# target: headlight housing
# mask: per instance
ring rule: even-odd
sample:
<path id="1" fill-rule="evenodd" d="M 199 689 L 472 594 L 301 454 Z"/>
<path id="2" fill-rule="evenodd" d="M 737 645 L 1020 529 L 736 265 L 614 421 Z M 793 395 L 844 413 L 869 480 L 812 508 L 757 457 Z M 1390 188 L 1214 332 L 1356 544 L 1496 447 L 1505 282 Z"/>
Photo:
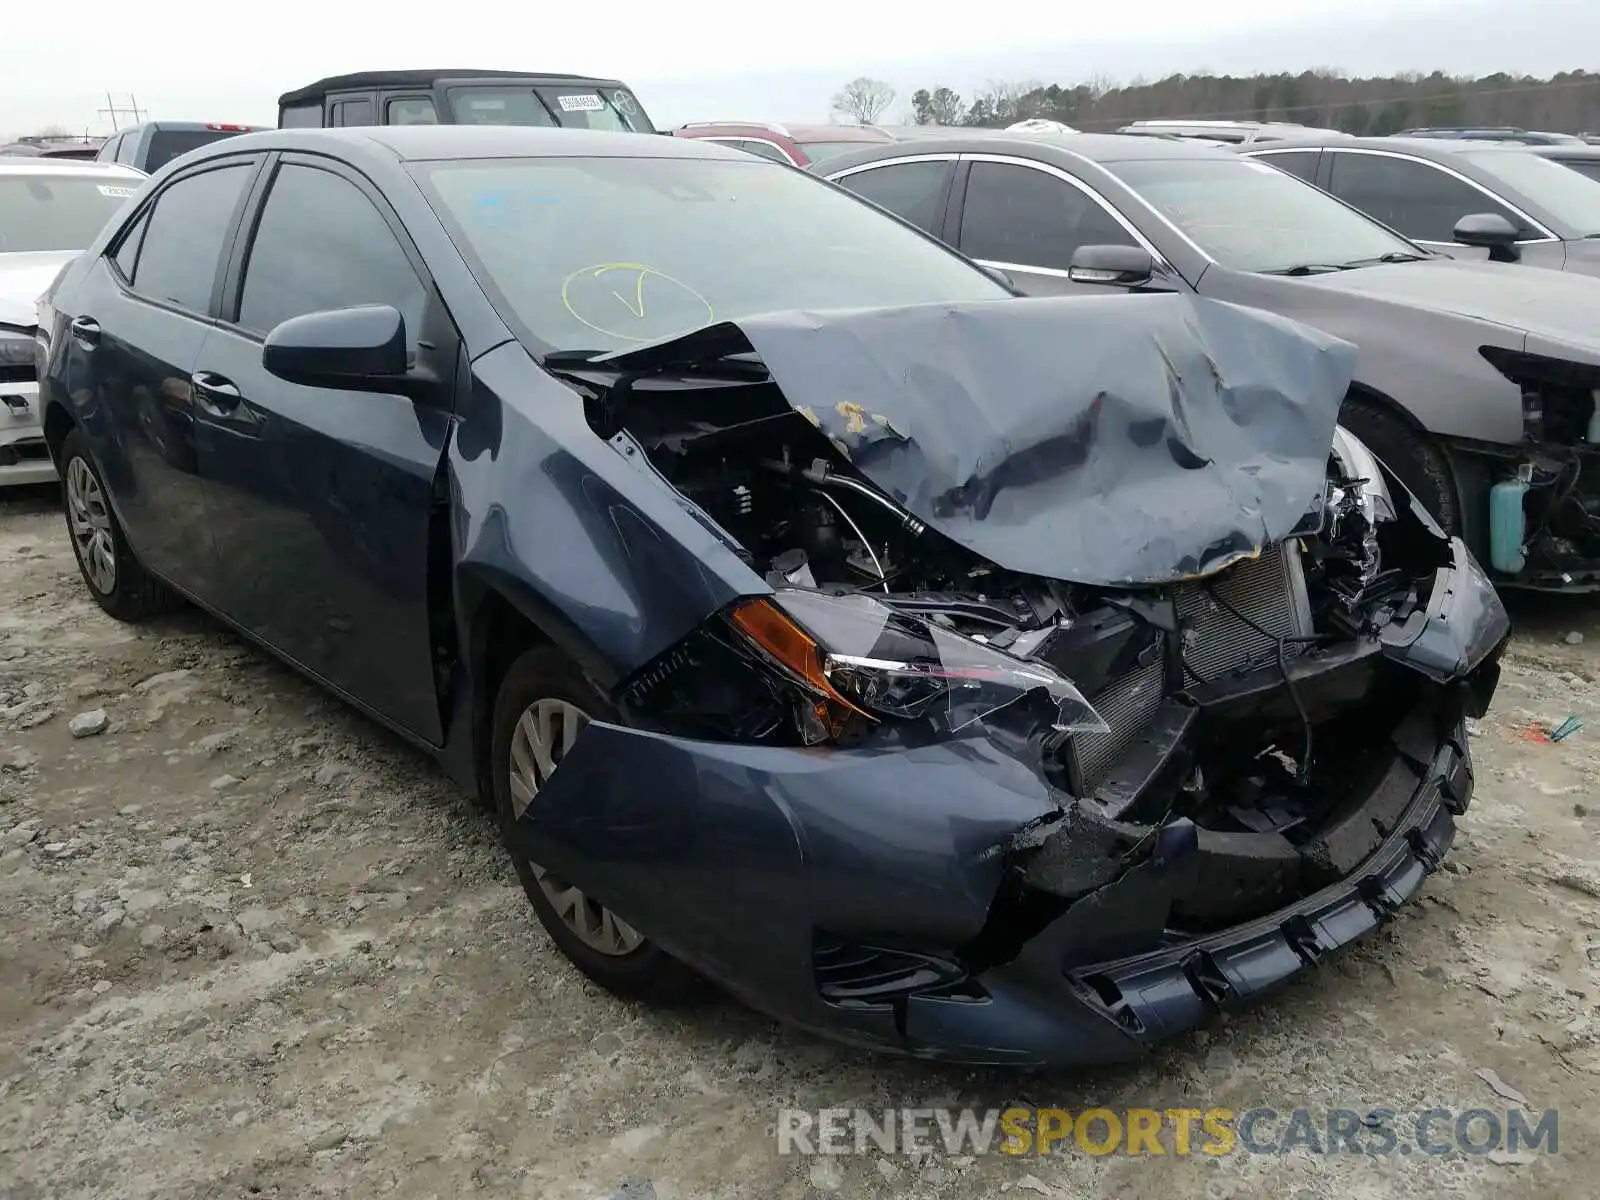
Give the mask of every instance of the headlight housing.
<path id="1" fill-rule="evenodd" d="M 1047 696 L 1053 707 L 1052 728 L 1067 732 L 1108 732 L 1109 727 L 1072 682 L 1047 665 L 1018 658 L 917 617 L 905 615 L 863 593 L 833 595 L 801 589 L 783 589 L 768 597 L 741 602 L 728 617 L 742 640 L 797 685 L 808 699 L 799 717 L 803 737 L 810 745 L 837 737 L 852 719 L 925 721 L 936 735 L 954 734 L 1032 693 Z"/>
<path id="2" fill-rule="evenodd" d="M 1346 481 L 1359 481 L 1357 502 L 1363 515 L 1371 526 L 1394 518 L 1395 512 L 1392 499 L 1381 467 L 1376 457 L 1362 441 L 1342 426 L 1336 426 L 1331 453 Z"/>

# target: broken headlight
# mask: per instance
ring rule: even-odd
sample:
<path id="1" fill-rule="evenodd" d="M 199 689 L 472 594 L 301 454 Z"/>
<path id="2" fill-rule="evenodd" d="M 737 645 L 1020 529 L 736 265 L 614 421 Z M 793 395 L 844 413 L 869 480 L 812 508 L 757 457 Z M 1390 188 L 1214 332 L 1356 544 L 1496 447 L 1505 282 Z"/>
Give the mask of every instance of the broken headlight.
<path id="1" fill-rule="evenodd" d="M 746 643 L 798 687 L 805 697 L 799 716 L 802 735 L 809 744 L 836 738 L 854 719 L 926 721 L 936 734 L 954 734 L 1024 697 L 1037 694 L 1048 698 L 1054 729 L 1073 732 L 1107 732 L 1109 727 L 1074 684 L 1046 664 L 1023 660 L 919 618 L 900 613 L 863 593 L 833 595 L 801 589 L 783 589 L 768 597 L 741 602 L 730 613 L 730 623 Z"/>
<path id="2" fill-rule="evenodd" d="M 1357 503 L 1368 524 L 1375 527 L 1379 522 L 1393 519 L 1395 514 L 1392 500 L 1381 468 L 1376 458 L 1364 443 L 1342 426 L 1336 426 L 1332 447 L 1332 455 L 1347 485 L 1358 492 Z"/>

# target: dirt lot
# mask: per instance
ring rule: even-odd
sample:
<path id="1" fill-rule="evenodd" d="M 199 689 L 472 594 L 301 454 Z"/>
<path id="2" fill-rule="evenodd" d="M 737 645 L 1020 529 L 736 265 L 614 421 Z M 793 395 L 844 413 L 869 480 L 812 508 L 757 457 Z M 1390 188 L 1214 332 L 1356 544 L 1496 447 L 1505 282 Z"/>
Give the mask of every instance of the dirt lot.
<path id="1" fill-rule="evenodd" d="M 1326 1198 L 1593 1195 L 1600 1082 L 1600 604 L 1518 605 L 1519 632 L 1495 708 L 1477 731 L 1479 792 L 1449 865 L 1380 939 L 1267 1003 L 1175 1044 L 1137 1069 L 1028 1079 L 870 1058 L 785 1031 L 727 1001 L 670 1016 L 631 1007 L 598 992 L 564 964 L 535 922 L 486 818 L 416 754 L 196 613 L 134 630 L 103 617 L 81 589 L 51 491 L 0 500 L 0 1197 L 521 1196 L 566 1200 L 806 1196 Z M 1561 1110 L 1560 1153 L 1535 1158 L 1234 1156 L 1214 1158 L 868 1156 L 812 1160 L 776 1155 L 772 1127 L 779 1106 L 1002 1105 L 1330 1108 L 1506 1107 L 1475 1072 L 1488 1067 L 1536 1108 Z M 1588 728 L 1558 745 L 1527 740 L 1523 727 L 1573 714 Z M 68 723 L 97 708 L 107 715 L 103 733 L 75 739 Z"/>

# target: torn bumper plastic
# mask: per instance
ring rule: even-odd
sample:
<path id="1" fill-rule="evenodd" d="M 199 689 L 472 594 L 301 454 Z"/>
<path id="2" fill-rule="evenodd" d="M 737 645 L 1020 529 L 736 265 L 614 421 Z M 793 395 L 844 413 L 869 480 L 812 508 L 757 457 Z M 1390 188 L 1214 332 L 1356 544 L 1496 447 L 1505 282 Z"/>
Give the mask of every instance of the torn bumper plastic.
<path id="1" fill-rule="evenodd" d="M 597 723 L 587 728 L 514 832 L 523 852 L 758 1009 L 843 1042 L 932 1059 L 978 1064 L 1056 1065 L 1137 1058 L 1150 1043 L 1201 1023 L 1211 1012 L 1263 993 L 1382 926 L 1440 864 L 1472 795 L 1473 775 L 1463 718 L 1487 706 L 1509 623 L 1492 587 L 1458 541 L 1420 616 L 1339 665 L 1349 679 L 1361 671 L 1418 672 L 1427 703 L 1372 749 L 1388 763 L 1379 781 L 1323 837 L 1329 882 L 1296 901 L 1206 934 L 1174 934 L 1181 898 L 1204 893 L 1207 846 L 1188 820 L 1161 824 L 1143 856 L 1073 898 L 1034 891 L 1007 910 L 1026 918 L 1017 947 L 990 954 L 998 896 L 1015 893 L 1028 856 L 1068 830 L 1075 801 L 1047 785 L 1013 738 L 980 722 L 967 735 L 912 748 L 803 750 L 700 741 Z"/>

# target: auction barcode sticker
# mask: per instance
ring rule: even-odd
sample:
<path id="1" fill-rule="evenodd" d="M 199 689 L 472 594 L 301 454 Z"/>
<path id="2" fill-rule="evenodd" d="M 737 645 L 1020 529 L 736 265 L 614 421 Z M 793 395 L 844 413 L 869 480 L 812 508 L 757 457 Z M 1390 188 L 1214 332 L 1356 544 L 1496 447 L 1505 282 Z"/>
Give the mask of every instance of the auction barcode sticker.
<path id="1" fill-rule="evenodd" d="M 108 197 L 119 198 L 126 198 L 134 195 L 136 189 L 130 186 L 104 185 L 97 185 L 99 193 Z"/>
<path id="2" fill-rule="evenodd" d="M 593 93 L 562 95 L 558 97 L 558 102 L 562 110 L 568 112 L 601 111 L 604 105 L 600 95 Z"/>

